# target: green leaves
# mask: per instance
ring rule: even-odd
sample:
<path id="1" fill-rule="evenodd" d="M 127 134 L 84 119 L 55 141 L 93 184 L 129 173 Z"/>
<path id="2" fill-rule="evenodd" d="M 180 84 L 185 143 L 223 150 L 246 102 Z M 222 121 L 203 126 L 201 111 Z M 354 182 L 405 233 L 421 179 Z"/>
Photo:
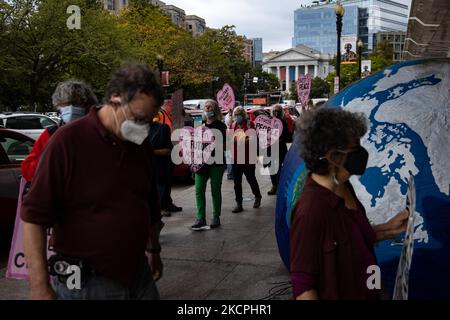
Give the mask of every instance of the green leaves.
<path id="1" fill-rule="evenodd" d="M 250 83 L 249 90 L 257 90 L 279 83 L 269 74 L 263 75 L 243 59 L 244 38 L 236 35 L 233 26 L 225 26 L 219 30 L 209 29 L 201 36 L 194 38 L 190 32 L 173 24 L 170 17 L 146 1 L 130 1 L 130 5 L 117 16 L 104 10 L 100 0 L 17 0 L 13 2 L 0 2 L 0 53 L 2 57 L 0 61 L 0 110 L 7 108 L 15 110 L 19 107 L 33 109 L 36 103 L 39 111 L 51 110 L 51 95 L 58 82 L 72 78 L 77 78 L 91 84 L 100 99 L 113 71 L 124 61 L 140 61 L 157 69 L 156 57 L 161 54 L 164 59 L 164 69 L 170 71 L 170 85 L 169 92 L 180 88 L 184 89 L 186 98 L 202 98 L 212 96 L 226 81 L 233 86 L 238 97 L 242 94 L 244 74 L 249 73 L 260 78 L 265 77 L 265 82 L 254 86 Z M 70 15 L 66 12 L 68 5 L 78 5 L 81 10 L 81 29 L 68 30 L 66 23 Z"/>

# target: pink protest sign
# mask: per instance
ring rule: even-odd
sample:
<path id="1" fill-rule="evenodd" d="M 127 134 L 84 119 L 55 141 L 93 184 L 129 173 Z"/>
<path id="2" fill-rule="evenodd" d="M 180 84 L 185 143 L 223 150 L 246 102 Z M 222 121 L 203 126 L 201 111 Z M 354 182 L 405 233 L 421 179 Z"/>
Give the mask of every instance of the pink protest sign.
<path id="1" fill-rule="evenodd" d="M 228 110 L 234 108 L 235 102 L 235 97 L 234 92 L 232 88 L 229 84 L 226 83 L 223 87 L 217 94 L 217 99 L 219 106 L 225 110 Z"/>
<path id="2" fill-rule="evenodd" d="M 254 122 L 256 131 L 258 135 L 260 147 L 264 149 L 274 144 L 278 140 L 282 133 L 283 127 L 282 121 L 276 118 L 263 115 L 261 115 L 256 118 Z"/>
<path id="3" fill-rule="evenodd" d="M 300 75 L 296 83 L 297 87 L 297 91 L 299 100 L 302 106 L 306 106 L 308 101 L 311 89 L 311 77 L 308 73 L 307 75 Z"/>
<path id="4" fill-rule="evenodd" d="M 186 126 L 181 129 L 180 140 L 183 157 L 183 163 L 191 165 L 192 171 L 196 172 L 207 162 L 211 155 L 211 153 L 214 148 L 214 135 L 211 129 L 204 126 L 200 126 L 194 129 L 193 127 Z"/>
<path id="5" fill-rule="evenodd" d="M 6 273 L 7 278 L 27 280 L 29 276 L 25 259 L 23 243 L 23 222 L 20 217 L 20 211 L 22 200 L 23 191 L 25 190 L 26 181 L 23 177 L 21 180 L 19 193 L 18 206 L 17 206 L 15 223 L 13 237 L 10 251 Z M 47 258 L 54 254 L 47 246 Z"/>

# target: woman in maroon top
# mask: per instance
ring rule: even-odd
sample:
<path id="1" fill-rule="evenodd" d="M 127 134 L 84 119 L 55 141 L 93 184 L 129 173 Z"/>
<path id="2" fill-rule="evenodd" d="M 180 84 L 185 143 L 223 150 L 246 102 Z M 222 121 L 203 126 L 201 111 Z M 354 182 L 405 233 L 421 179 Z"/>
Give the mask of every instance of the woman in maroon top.
<path id="1" fill-rule="evenodd" d="M 324 108 L 319 110 L 303 113 L 297 126 L 300 134 L 301 154 L 310 173 L 305 183 L 303 192 L 295 206 L 290 234 L 291 252 L 291 277 L 295 299 L 299 300 L 308 299 L 379 299 L 379 288 L 373 288 L 370 277 L 374 274 L 369 267 L 377 264 L 373 249 L 375 242 L 394 237 L 405 230 L 408 214 L 405 209 L 386 223 L 374 226 L 369 223 L 364 208 L 357 198 L 349 179 L 353 175 L 363 175 L 367 164 L 369 154 L 360 144 L 360 140 L 367 130 L 365 115 L 337 109 Z"/>

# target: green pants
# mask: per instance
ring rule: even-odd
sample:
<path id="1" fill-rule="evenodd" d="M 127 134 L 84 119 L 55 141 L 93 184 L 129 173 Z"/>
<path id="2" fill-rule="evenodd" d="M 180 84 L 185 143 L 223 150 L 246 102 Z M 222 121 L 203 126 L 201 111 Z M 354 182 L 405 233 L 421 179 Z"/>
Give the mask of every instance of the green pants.
<path id="1" fill-rule="evenodd" d="M 206 198 L 205 193 L 208 179 L 211 178 L 211 189 L 213 205 L 213 216 L 216 217 L 220 216 L 221 212 L 222 197 L 221 192 L 221 188 L 223 175 L 225 170 L 225 166 L 205 166 L 200 172 L 195 174 L 195 190 L 196 194 L 197 214 L 197 218 L 201 219 L 205 218 L 206 202 Z"/>

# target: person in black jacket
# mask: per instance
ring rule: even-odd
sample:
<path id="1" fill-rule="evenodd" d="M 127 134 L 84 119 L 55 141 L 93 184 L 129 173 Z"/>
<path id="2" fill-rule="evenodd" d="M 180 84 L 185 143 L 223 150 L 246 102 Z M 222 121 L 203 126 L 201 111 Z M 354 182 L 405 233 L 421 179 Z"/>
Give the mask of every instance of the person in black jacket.
<path id="1" fill-rule="evenodd" d="M 152 122 L 150 126 L 149 139 L 154 151 L 155 172 L 158 190 L 160 198 L 161 212 L 163 216 L 170 216 L 172 212 L 177 212 L 182 211 L 182 208 L 175 206 L 171 197 L 173 163 L 171 161 L 171 151 L 173 147 L 171 139 L 171 129 L 166 123 Z"/>
<path id="2" fill-rule="evenodd" d="M 276 174 L 271 175 L 272 189 L 268 191 L 268 195 L 276 195 L 278 186 L 279 174 L 281 171 L 282 165 L 288 150 L 287 147 L 287 143 L 292 142 L 292 134 L 289 130 L 285 117 L 284 111 L 282 106 L 277 104 L 273 106 L 271 112 L 272 116 L 280 120 L 281 120 L 283 126 L 282 133 L 279 139 L 276 143 L 280 144 L 279 145 L 279 156 L 275 159 L 271 159 L 271 166 L 274 162 L 278 162 L 278 169 Z M 268 155 L 271 156 L 269 151 Z"/>

